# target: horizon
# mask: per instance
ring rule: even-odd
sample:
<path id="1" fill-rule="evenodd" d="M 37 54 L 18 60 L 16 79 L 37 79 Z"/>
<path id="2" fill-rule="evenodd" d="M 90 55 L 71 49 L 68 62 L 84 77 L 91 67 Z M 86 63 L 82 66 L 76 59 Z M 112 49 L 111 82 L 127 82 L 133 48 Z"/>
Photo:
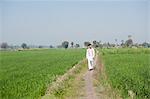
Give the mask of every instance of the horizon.
<path id="1" fill-rule="evenodd" d="M 21 45 L 22 43 L 26 43 L 29 45 L 51 45 L 55 46 L 60 45 L 63 41 L 67 41 L 76 43 L 82 46 L 85 41 L 90 41 L 91 43 L 95 40 L 98 41 L 102 41 L 102 43 L 108 42 L 115 43 L 115 39 L 118 39 L 118 43 L 124 40 L 124 41 L 128 39 L 128 35 L 132 35 L 132 40 L 133 38 L 134 43 L 138 43 L 149 42 L 150 44 L 150 0 L 122 0 L 124 1 L 118 0 L 108 0 L 106 1 L 102 0 L 88 1 L 80 0 L 76 1 L 58 0 L 57 1 L 53 0 L 49 1 L 45 0 L 46 1 L 36 0 L 28 1 L 20 0 L 22 1 L 14 0 L 4 0 L 0 2 L 0 42 L 6 42 L 11 45 Z"/>

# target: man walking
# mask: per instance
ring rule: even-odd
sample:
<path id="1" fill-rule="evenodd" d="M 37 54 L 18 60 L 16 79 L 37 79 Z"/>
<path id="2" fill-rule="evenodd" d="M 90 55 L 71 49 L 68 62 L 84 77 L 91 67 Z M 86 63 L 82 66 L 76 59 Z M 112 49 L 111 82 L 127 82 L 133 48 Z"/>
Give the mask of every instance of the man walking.
<path id="1" fill-rule="evenodd" d="M 94 66 L 94 60 L 95 54 L 95 50 L 93 49 L 91 44 L 88 44 L 88 47 L 86 53 L 86 57 L 88 61 L 88 68 L 89 70 L 93 70 Z"/>

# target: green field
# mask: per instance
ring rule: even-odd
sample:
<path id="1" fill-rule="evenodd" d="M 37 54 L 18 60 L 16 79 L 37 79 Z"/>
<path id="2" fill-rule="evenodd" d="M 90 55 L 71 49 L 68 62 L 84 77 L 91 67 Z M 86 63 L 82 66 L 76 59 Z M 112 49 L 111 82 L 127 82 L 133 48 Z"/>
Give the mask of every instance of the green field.
<path id="1" fill-rule="evenodd" d="M 128 97 L 128 91 L 131 90 L 136 95 L 136 99 L 150 99 L 150 49 L 102 49 L 101 52 L 104 63 L 104 65 L 106 69 L 106 73 L 108 77 L 108 80 L 112 87 L 118 90 L 119 89 L 123 97 L 126 98 Z"/>
<path id="2" fill-rule="evenodd" d="M 68 50 L 62 49 L 51 49 L 47 50 L 42 50 L 22 51 L 6 51 L 0 52 L 0 98 L 6 99 L 10 99 L 31 98 L 35 98 L 36 99 L 41 96 L 45 94 L 46 89 L 49 83 L 50 83 L 56 79 L 57 75 L 61 75 L 63 74 L 70 68 L 84 58 L 85 52 L 85 50 L 77 49 L 66 49 Z"/>

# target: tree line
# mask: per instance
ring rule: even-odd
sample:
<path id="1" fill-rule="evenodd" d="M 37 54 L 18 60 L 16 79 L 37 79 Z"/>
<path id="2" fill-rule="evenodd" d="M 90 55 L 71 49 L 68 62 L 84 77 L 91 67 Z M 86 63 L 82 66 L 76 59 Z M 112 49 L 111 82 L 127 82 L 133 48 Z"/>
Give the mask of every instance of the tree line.
<path id="1" fill-rule="evenodd" d="M 70 48 L 78 48 L 81 46 L 79 44 L 72 42 L 69 43 L 68 41 L 63 41 L 60 45 L 56 46 L 50 45 L 51 46 L 38 45 L 39 46 L 35 45 L 28 45 L 27 43 L 23 43 L 19 46 L 20 45 L 9 45 L 7 44 L 9 43 L 5 42 L 0 43 L 0 48 L 3 49 L 17 49 L 21 48 L 24 49 L 37 48 L 65 48 L 65 49 L 69 48 L 69 44 L 70 44 Z"/>
<path id="2" fill-rule="evenodd" d="M 110 48 L 114 47 L 118 48 L 119 47 L 124 48 L 128 47 L 129 48 L 135 47 L 140 48 L 138 47 L 150 48 L 150 43 L 144 42 L 142 44 L 134 43 L 132 39 L 132 36 L 130 35 L 128 35 L 128 39 L 126 41 L 122 40 L 121 40 L 119 45 L 118 42 L 119 44 L 118 39 L 115 39 L 115 43 L 111 43 L 107 42 L 108 43 L 103 43 L 100 41 L 96 41 L 95 39 L 92 43 L 93 47 L 98 48 Z M 84 42 L 84 46 L 87 46 L 88 44 L 92 44 L 91 43 L 87 41 L 88 42 Z"/>
<path id="3" fill-rule="evenodd" d="M 122 40 L 121 39 L 121 44 L 117 44 L 119 43 L 117 39 L 115 39 L 115 44 L 113 43 L 106 42 L 108 43 L 102 43 L 102 41 L 98 41 L 94 40 L 92 43 L 88 41 L 86 41 L 85 40 L 84 45 L 86 48 L 88 44 L 92 44 L 94 46 L 92 47 L 99 48 L 106 48 L 119 47 L 126 48 L 124 47 L 129 47 L 129 48 L 133 47 L 137 47 L 137 48 L 139 47 L 150 48 L 150 43 L 145 42 L 141 43 L 143 44 L 133 43 L 133 41 L 131 37 L 133 36 L 129 35 L 128 34 L 128 39 L 126 41 Z M 36 46 L 30 46 L 25 43 L 22 43 L 21 46 L 18 46 L 8 45 L 7 42 L 4 42 L 0 44 L 0 48 L 3 49 L 9 49 L 7 48 L 11 49 L 15 49 L 20 48 L 24 49 L 37 48 L 66 48 L 64 49 L 71 48 L 79 48 L 80 46 L 80 45 L 74 42 L 64 41 L 59 45 L 57 46 L 51 46 L 53 45 L 47 46 L 42 45 Z"/>

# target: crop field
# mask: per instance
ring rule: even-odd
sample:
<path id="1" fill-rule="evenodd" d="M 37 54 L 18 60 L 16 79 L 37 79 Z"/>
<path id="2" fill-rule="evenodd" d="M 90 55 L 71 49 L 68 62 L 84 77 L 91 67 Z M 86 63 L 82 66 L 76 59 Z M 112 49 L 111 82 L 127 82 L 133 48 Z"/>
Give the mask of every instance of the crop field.
<path id="1" fill-rule="evenodd" d="M 112 87 L 120 90 L 122 95 L 124 98 L 128 97 L 128 93 L 129 91 L 132 92 L 133 95 L 135 95 L 136 99 L 150 99 L 150 49 L 103 49 L 101 50 L 103 61 L 104 61 L 104 65 L 106 69 L 106 73 L 108 77 L 108 80 Z"/>
<path id="2" fill-rule="evenodd" d="M 48 50 L 42 50 L 22 51 L 6 51 L 0 52 L 0 98 L 3 99 L 10 99 L 31 98 L 35 98 L 36 99 L 44 94 L 47 88 L 48 84 L 55 80 L 58 75 L 62 75 L 63 74 L 74 65 L 84 58 L 85 53 L 85 49 L 66 49 L 68 50 L 62 49 L 50 49 Z"/>

